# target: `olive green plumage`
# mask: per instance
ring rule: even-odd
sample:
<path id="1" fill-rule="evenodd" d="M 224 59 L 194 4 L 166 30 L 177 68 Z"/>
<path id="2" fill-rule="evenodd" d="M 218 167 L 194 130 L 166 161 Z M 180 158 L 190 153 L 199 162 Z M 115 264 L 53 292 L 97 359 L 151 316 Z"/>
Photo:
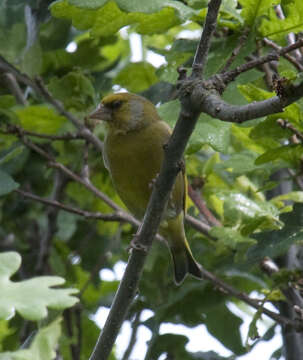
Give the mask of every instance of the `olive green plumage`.
<path id="1" fill-rule="evenodd" d="M 90 117 L 102 120 L 107 122 L 108 131 L 106 136 L 103 156 L 105 164 L 109 171 L 115 188 L 122 200 L 133 215 L 140 219 L 143 218 L 152 190 L 153 183 L 160 170 L 164 155 L 163 146 L 167 143 L 171 133 L 169 126 L 160 119 L 154 106 L 150 101 L 138 95 L 127 93 L 119 93 L 105 97 L 98 108 Z M 201 274 L 199 266 L 193 257 L 185 236 L 183 220 L 186 209 L 186 177 L 181 171 L 178 175 L 160 227 L 160 233 L 167 239 L 173 257 L 176 283 L 180 284 L 188 273 L 200 278 Z"/>

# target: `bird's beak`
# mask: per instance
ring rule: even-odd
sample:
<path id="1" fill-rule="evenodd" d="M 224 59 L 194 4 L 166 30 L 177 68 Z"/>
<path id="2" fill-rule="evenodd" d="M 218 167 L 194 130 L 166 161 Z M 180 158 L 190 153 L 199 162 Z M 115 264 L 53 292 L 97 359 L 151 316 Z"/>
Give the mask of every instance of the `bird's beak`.
<path id="1" fill-rule="evenodd" d="M 112 120 L 112 114 L 111 110 L 107 108 L 101 103 L 96 109 L 96 110 L 92 112 L 89 116 L 89 118 L 93 119 L 100 120 L 108 122 Z"/>

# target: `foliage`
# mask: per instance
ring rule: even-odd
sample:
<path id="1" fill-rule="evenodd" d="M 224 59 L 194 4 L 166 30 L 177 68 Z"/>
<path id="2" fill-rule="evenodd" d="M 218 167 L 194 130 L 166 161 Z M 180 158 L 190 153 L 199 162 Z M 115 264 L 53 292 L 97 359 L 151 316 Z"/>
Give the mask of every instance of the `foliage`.
<path id="1" fill-rule="evenodd" d="M 57 350 L 66 360 L 87 359 L 91 353 L 100 330 L 93 320 L 98 307 L 110 307 L 119 283 L 114 270 L 128 259 L 127 249 L 135 228 L 126 222 L 96 220 L 88 212 L 107 214 L 114 213 L 109 203 L 102 201 L 85 181 L 80 182 L 61 171 L 63 166 L 84 179 L 88 175 L 91 183 L 118 206 L 124 208 L 114 189 L 99 151 L 80 137 L 72 123 L 42 96 L 23 83 L 18 84 L 25 100 L 21 102 L 6 79 L 0 82 L 0 251 L 0 293 L 7 295 L 0 298 L 0 359 L 54 359 Z M 191 67 L 207 8 L 207 1 L 201 0 L 56 0 L 12 0 L 0 2 L 0 55 L 31 79 L 37 76 L 43 78 L 48 96 L 60 101 L 66 110 L 89 127 L 86 117 L 97 105 L 102 97 L 114 91 L 126 90 L 144 95 L 157 105 L 159 114 L 172 128 L 175 124 L 181 108 L 176 96 L 177 67 L 182 66 L 187 69 Z M 300 181 L 302 166 L 302 139 L 294 142 L 291 127 L 281 127 L 276 120 L 284 120 L 299 132 L 303 132 L 303 110 L 301 99 L 281 112 L 238 124 L 224 121 L 202 114 L 186 150 L 186 166 L 190 185 L 200 184 L 196 191 L 222 226 L 212 226 L 207 236 L 186 225 L 186 232 L 196 259 L 206 268 L 242 292 L 280 293 L 288 280 L 274 280 L 257 266 L 265 256 L 275 259 L 284 255 L 292 245 L 302 244 L 302 191 Z M 235 359 L 249 350 L 239 330 L 243 320 L 231 310 L 228 304 L 240 306 L 240 302 L 207 282 L 188 277 L 180 288 L 174 284 L 170 257 L 164 243 L 155 242 L 144 269 L 137 297 L 128 314 L 128 320 L 132 321 L 138 313 L 148 309 L 153 312 L 149 319 L 139 322 L 153 333 L 147 355 L 152 359 L 163 357 L 178 359 L 224 359 L 216 350 L 192 353 L 186 347 L 188 336 L 160 333 L 161 324 L 170 323 L 193 327 L 204 324 L 210 334 L 220 341 Z M 282 1 L 285 19 L 279 19 L 274 8 L 281 1 L 225 0 L 221 6 L 215 38 L 212 42 L 205 72 L 208 76 L 220 72 L 239 43 L 244 32 L 248 35 L 231 68 L 244 63 L 249 58 L 268 54 L 272 49 L 260 42 L 265 36 L 283 47 L 290 31 L 296 34 L 302 31 L 302 0 Z M 225 101 L 238 105 L 265 100 L 275 95 L 261 67 L 239 75 L 222 94 Z M 270 71 L 277 71 L 289 81 L 299 80 L 298 69 L 282 58 Z M 259 335 L 258 324 L 263 321 L 260 310 L 252 315 L 248 337 L 253 341 Z M 82 213 L 55 207 L 27 198 L 27 193 L 81 210 Z M 75 301 L 72 288 L 79 288 L 81 306 L 64 311 L 64 327 L 56 310 L 73 306 Z M 105 131 L 103 124 L 95 126 L 94 132 L 103 142 Z M 202 216 L 191 201 L 187 212 L 198 219 Z M 55 321 L 50 310 L 45 324 L 36 322 L 48 313 L 47 308 L 56 309 Z M 69 289 L 49 288 L 63 283 L 64 278 Z M 113 279 L 103 277 L 105 268 L 113 275 Z M 274 301 L 273 297 L 263 295 L 264 301 Z M 153 63 L 156 54 L 162 65 Z M 290 182 L 291 186 L 284 192 L 283 185 Z M 114 348 L 111 359 L 119 358 Z"/>

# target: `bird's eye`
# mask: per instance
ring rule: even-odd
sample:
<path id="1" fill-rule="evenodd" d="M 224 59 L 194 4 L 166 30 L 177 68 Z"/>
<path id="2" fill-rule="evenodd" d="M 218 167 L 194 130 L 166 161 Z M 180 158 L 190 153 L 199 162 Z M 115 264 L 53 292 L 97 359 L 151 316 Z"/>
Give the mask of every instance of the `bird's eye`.
<path id="1" fill-rule="evenodd" d="M 122 105 L 122 101 L 120 100 L 116 100 L 112 102 L 111 102 L 110 106 L 112 109 L 116 109 L 120 107 Z"/>

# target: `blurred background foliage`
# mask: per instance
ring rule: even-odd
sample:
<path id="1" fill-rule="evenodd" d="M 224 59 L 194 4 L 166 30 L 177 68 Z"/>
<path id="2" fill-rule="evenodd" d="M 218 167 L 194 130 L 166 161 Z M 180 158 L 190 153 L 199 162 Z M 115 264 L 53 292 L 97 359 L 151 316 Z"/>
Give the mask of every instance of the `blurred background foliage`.
<path id="1" fill-rule="evenodd" d="M 5 59 L 30 77 L 42 77 L 50 93 L 81 121 L 94 109 L 102 97 L 109 93 L 124 90 L 142 94 L 157 105 L 160 116 L 173 127 L 181 109 L 176 97 L 177 67 L 190 68 L 207 10 L 207 0 L 177 0 L 57 0 L 0 0 L 0 53 Z M 39 275 L 58 275 L 65 278 L 68 286 L 80 289 L 80 304 L 64 312 L 62 321 L 49 322 L 56 317 L 50 310 L 47 322 L 38 324 L 19 315 L 0 321 L 0 349 L 11 354 L 0 355 L 0 359 L 19 359 L 14 351 L 27 341 L 22 359 L 41 359 L 34 353 L 39 349 L 46 352 L 44 359 L 87 359 L 93 348 L 100 330 L 95 321 L 97 309 L 109 308 L 118 285 L 119 275 L 128 257 L 127 247 L 136 229 L 129 224 L 92 220 L 27 199 L 16 192 L 17 188 L 91 212 L 112 213 L 112 209 L 82 185 L 51 167 L 45 159 L 29 148 L 15 135 L 1 131 L 0 136 L 0 248 L 2 252 L 12 250 L 21 253 L 23 262 L 14 279 L 20 281 Z M 281 113 L 249 121 L 241 125 L 221 121 L 202 114 L 185 152 L 189 184 L 200 184 L 194 188 L 223 226 L 212 226 L 208 236 L 186 225 L 187 236 L 196 259 L 205 267 L 241 291 L 260 296 L 264 295 L 278 307 L 283 298 L 281 290 L 290 280 L 295 282 L 299 275 L 293 265 L 283 277 L 272 278 L 261 270 L 259 264 L 265 256 L 280 260 L 291 246 L 302 243 L 302 208 L 303 196 L 301 179 L 303 146 L 290 141 L 292 132 L 277 125 L 277 119 L 284 119 L 303 132 L 303 103 L 300 99 Z M 255 344 L 272 339 L 278 325 L 256 318 L 266 330 L 246 342 L 240 332 L 242 317 L 235 307 L 251 316 L 251 329 L 255 324 L 251 310 L 207 282 L 188 278 L 180 288 L 174 285 L 170 256 L 164 244 L 155 242 L 146 264 L 135 301 L 128 315 L 135 331 L 144 327 L 151 331 L 147 354 L 143 343 L 141 359 L 223 359 L 216 348 L 206 352 L 202 338 L 200 351 L 193 353 L 186 348 L 188 336 L 161 332 L 161 324 L 170 323 L 192 328 L 204 324 L 208 332 L 220 342 L 234 360 L 252 350 Z M 287 1 L 224 0 L 221 6 L 217 29 L 210 50 L 206 71 L 207 77 L 221 70 L 245 32 L 247 36 L 232 67 L 272 51 L 261 40 L 266 37 L 281 46 L 286 46 L 289 32 L 299 33 L 302 29 L 303 3 L 299 0 Z M 19 104 L 0 73 L 0 119 L 2 131 L 9 124 L 17 125 L 26 131 L 56 136 L 76 131 L 71 123 L 29 87 L 20 84 L 26 104 Z M 224 100 L 237 105 L 267 99 L 275 94 L 267 81 L 263 66 L 244 73 L 231 83 L 223 95 Z M 86 144 L 83 139 L 67 141 L 29 136 L 30 140 L 77 174 L 81 174 L 85 163 Z M 88 154 L 91 182 L 117 204 L 124 207 L 114 190 L 100 153 L 90 144 Z M 271 70 L 292 81 L 298 77 L 298 69 L 282 58 Z M 190 201 L 188 213 L 204 222 L 208 222 Z M 286 19 L 280 19 L 273 8 L 280 3 Z M 94 133 L 103 141 L 105 128 L 99 124 Z M 111 359 L 122 358 L 121 349 L 114 349 Z M 283 349 L 273 349 L 274 359 L 279 359 Z M 47 242 L 46 256 L 41 260 L 41 248 Z M 133 358 L 127 351 L 122 359 Z"/>

